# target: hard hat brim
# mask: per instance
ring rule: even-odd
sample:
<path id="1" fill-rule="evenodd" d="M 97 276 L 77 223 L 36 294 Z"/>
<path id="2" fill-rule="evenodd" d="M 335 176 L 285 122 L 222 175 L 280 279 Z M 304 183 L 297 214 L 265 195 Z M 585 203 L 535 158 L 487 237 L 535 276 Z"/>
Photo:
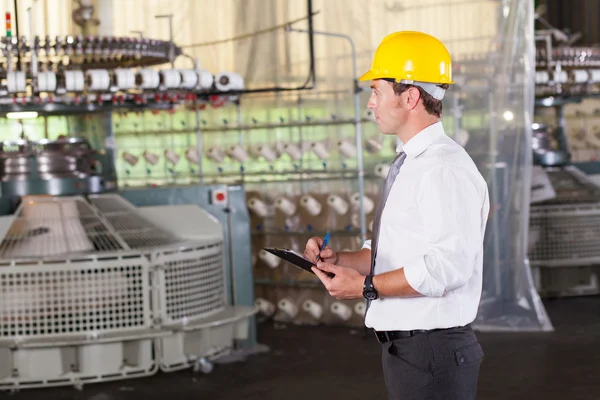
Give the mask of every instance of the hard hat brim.
<path id="1" fill-rule="evenodd" d="M 374 73 L 370 70 L 364 74 L 360 77 L 357 79 L 360 81 L 365 81 L 369 80 L 378 79 Z"/>

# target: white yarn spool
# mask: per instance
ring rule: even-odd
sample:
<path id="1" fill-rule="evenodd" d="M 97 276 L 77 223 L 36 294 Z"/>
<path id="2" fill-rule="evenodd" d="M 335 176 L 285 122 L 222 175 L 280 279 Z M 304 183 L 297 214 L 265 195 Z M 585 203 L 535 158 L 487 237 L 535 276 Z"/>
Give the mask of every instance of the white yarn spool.
<path id="1" fill-rule="evenodd" d="M 40 72 L 38 75 L 38 90 L 41 92 L 52 92 L 56 91 L 57 85 L 57 78 L 55 73 L 51 71 L 46 72 Z"/>
<path id="2" fill-rule="evenodd" d="M 85 82 L 84 75 L 83 71 L 79 71 L 75 70 L 75 71 L 64 71 L 65 83 L 65 89 L 69 92 L 78 92 L 83 91 Z"/>
<path id="3" fill-rule="evenodd" d="M 256 144 L 252 144 L 254 145 L 248 145 L 247 151 L 250 157 L 251 157 L 256 160 L 258 160 L 261 156 L 259 153 L 258 149 L 260 145 Z"/>
<path id="4" fill-rule="evenodd" d="M 297 209 L 296 204 L 284 197 L 279 197 L 281 198 L 276 199 L 275 204 L 276 208 L 277 208 L 283 212 L 287 217 L 291 216 L 295 214 Z"/>
<path id="5" fill-rule="evenodd" d="M 593 69 L 595 70 L 590 70 L 588 71 L 589 73 L 590 82 L 595 83 L 600 82 L 600 69 Z"/>
<path id="6" fill-rule="evenodd" d="M 566 71 L 554 71 L 553 74 L 553 81 L 559 83 L 566 83 L 568 80 L 568 75 Z"/>
<path id="7" fill-rule="evenodd" d="M 175 165 L 179 162 L 180 158 L 180 156 L 172 150 L 170 149 L 168 149 L 164 151 L 164 154 L 165 158 L 169 161 L 174 165 Z"/>
<path id="8" fill-rule="evenodd" d="M 24 71 L 20 71 L 7 72 L 7 89 L 9 93 L 25 92 L 26 88 L 26 76 Z"/>
<path id="9" fill-rule="evenodd" d="M 305 300 L 302 306 L 303 310 L 309 313 L 313 318 L 317 320 L 321 319 L 324 313 L 323 307 L 319 304 L 312 300 Z"/>
<path id="10" fill-rule="evenodd" d="M 278 142 L 274 144 L 274 149 L 277 154 L 277 157 L 281 157 L 284 153 L 285 155 L 285 144 L 282 142 Z"/>
<path id="11" fill-rule="evenodd" d="M 86 71 L 86 75 L 87 89 L 90 91 L 102 91 L 107 90 L 110 86 L 110 76 L 108 70 L 98 69 L 92 69 Z"/>
<path id="12" fill-rule="evenodd" d="M 535 83 L 538 84 L 545 84 L 549 82 L 550 78 L 549 73 L 546 71 L 536 71 L 535 76 Z"/>
<path id="13" fill-rule="evenodd" d="M 322 160 L 328 159 L 330 154 L 327 148 L 323 142 L 313 142 L 312 141 L 311 146 L 315 154 Z"/>
<path id="14" fill-rule="evenodd" d="M 363 201 L 365 214 L 369 214 L 374 208 L 374 203 L 367 195 L 363 196 Z M 351 203 L 352 203 L 354 207 L 358 209 L 360 206 L 360 195 L 357 191 L 357 193 L 354 193 L 351 197 Z"/>
<path id="15" fill-rule="evenodd" d="M 115 82 L 116 87 L 120 90 L 127 90 L 131 89 L 135 87 L 135 74 L 133 70 L 129 69 L 124 69 L 123 68 L 114 70 Z"/>
<path id="16" fill-rule="evenodd" d="M 206 156 L 211 160 L 215 161 L 216 163 L 220 163 L 224 161 L 225 155 L 224 151 L 219 147 L 209 147 L 206 152 Z"/>
<path id="17" fill-rule="evenodd" d="M 309 195 L 305 195 L 301 197 L 300 202 L 301 205 L 310 215 L 315 216 L 319 215 L 321 213 L 322 207 L 321 203 L 318 201 L 313 197 Z"/>
<path id="18" fill-rule="evenodd" d="M 249 209 L 256 215 L 260 217 L 264 217 L 268 215 L 268 208 L 266 204 L 261 200 L 257 198 L 253 198 L 249 199 L 247 204 Z"/>
<path id="19" fill-rule="evenodd" d="M 286 143 L 284 146 L 285 153 L 287 153 L 293 160 L 297 161 L 301 159 L 302 157 L 302 152 L 298 146 L 294 143 Z"/>
<path id="20" fill-rule="evenodd" d="M 366 306 L 365 302 L 358 302 L 360 303 L 356 303 L 354 307 L 354 312 L 362 317 L 364 317 L 366 313 Z"/>
<path id="21" fill-rule="evenodd" d="M 571 73 L 571 77 L 574 82 L 577 83 L 584 83 L 588 81 L 589 80 L 589 76 L 587 71 L 583 70 L 573 70 Z"/>
<path id="22" fill-rule="evenodd" d="M 155 89 L 159 87 L 160 81 L 160 76 L 159 72 L 153 69 L 142 69 L 137 72 L 136 77 L 136 83 L 139 88 L 144 89 Z"/>
<path id="23" fill-rule="evenodd" d="M 335 302 L 331 304 L 330 309 L 332 313 L 333 313 L 343 320 L 346 321 L 350 319 L 352 315 L 353 311 L 352 309 L 343 303 L 339 302 Z"/>
<path id="24" fill-rule="evenodd" d="M 281 259 L 275 255 L 266 251 L 266 250 L 262 249 L 259 251 L 258 258 L 261 260 L 271 268 L 273 269 L 279 266 Z"/>
<path id="25" fill-rule="evenodd" d="M 329 195 L 327 201 L 330 207 L 332 207 L 337 214 L 340 215 L 344 215 L 348 212 L 349 206 L 348 204 L 344 199 L 337 195 Z"/>
<path id="26" fill-rule="evenodd" d="M 277 155 L 275 151 L 269 146 L 265 144 L 264 144 L 257 146 L 257 151 L 259 155 L 263 157 L 266 161 L 271 162 L 277 159 Z"/>
<path id="27" fill-rule="evenodd" d="M 357 149 L 355 145 L 348 140 L 343 140 L 338 142 L 338 146 L 339 152 L 345 156 L 350 158 L 355 157 L 357 153 Z"/>
<path id="28" fill-rule="evenodd" d="M 366 141 L 365 147 L 367 151 L 368 152 L 372 154 L 376 154 L 380 152 L 382 148 L 382 144 L 376 140 L 372 138 L 371 138 Z"/>
<path id="29" fill-rule="evenodd" d="M 148 151 L 144 151 L 143 156 L 151 165 L 155 165 L 158 163 L 159 159 L 158 155 L 155 154 Z"/>
<path id="30" fill-rule="evenodd" d="M 268 317 L 269 317 L 273 315 L 275 311 L 275 305 L 267 300 L 266 300 L 262 298 L 257 298 L 255 302 L 255 306 L 259 309 L 262 314 Z"/>
<path id="31" fill-rule="evenodd" d="M 230 158 L 231 158 L 238 161 L 239 162 L 243 162 L 247 160 L 248 159 L 248 155 L 245 149 L 238 144 L 233 144 L 235 145 L 230 145 L 227 152 Z"/>
<path id="32" fill-rule="evenodd" d="M 198 83 L 198 76 L 197 71 L 193 70 L 179 70 L 179 72 L 181 76 L 181 88 L 186 89 L 191 89 L 195 88 Z"/>
<path id="33" fill-rule="evenodd" d="M 160 82 L 165 88 L 170 89 L 179 88 L 181 85 L 181 75 L 178 70 L 170 69 L 160 70 Z"/>
<path id="34" fill-rule="evenodd" d="M 197 149 L 189 148 L 185 151 L 185 156 L 188 161 L 195 164 L 199 164 L 198 150 Z"/>
<path id="35" fill-rule="evenodd" d="M 281 299 L 278 303 L 278 308 L 287 315 L 291 318 L 295 318 L 297 316 L 298 312 L 298 307 L 288 298 L 283 298 L 285 299 Z"/>
<path id="36" fill-rule="evenodd" d="M 134 166 L 138 163 L 139 159 L 139 158 L 128 152 L 124 152 L 122 155 L 122 158 L 128 163 L 133 166 Z"/>
<path id="37" fill-rule="evenodd" d="M 387 176 L 391 168 L 392 167 L 388 164 L 379 164 L 375 166 L 374 172 L 377 176 L 385 179 Z"/>
<path id="38" fill-rule="evenodd" d="M 229 72 L 221 72 L 216 76 L 214 80 L 216 89 L 223 92 L 234 90 L 242 90 L 244 87 L 244 81 L 241 75 L 235 73 Z"/>
<path id="39" fill-rule="evenodd" d="M 213 74 L 209 71 L 205 70 L 198 70 L 197 72 L 198 76 L 199 88 L 202 89 L 206 90 L 207 89 L 211 89 L 214 83 L 214 78 Z"/>

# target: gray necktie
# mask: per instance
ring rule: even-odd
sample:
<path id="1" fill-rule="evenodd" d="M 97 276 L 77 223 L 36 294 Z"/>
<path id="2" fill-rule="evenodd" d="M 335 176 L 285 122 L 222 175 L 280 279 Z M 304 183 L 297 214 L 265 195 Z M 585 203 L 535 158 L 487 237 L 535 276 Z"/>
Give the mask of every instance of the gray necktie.
<path id="1" fill-rule="evenodd" d="M 395 180 L 406 157 L 406 153 L 400 152 L 394 160 L 391 166 L 390 170 L 386 179 L 376 207 L 373 222 L 373 232 L 371 244 L 371 263 L 370 274 L 374 273 L 375 264 L 377 252 L 380 227 L 381 217 L 388 195 Z M 366 311 L 370 308 L 371 301 L 367 299 Z"/>
<path id="2" fill-rule="evenodd" d="M 374 273 L 375 264 L 377 252 L 381 218 L 382 213 L 388 196 L 392 186 L 399 171 L 406 158 L 406 153 L 400 152 L 394 160 L 387 177 L 376 207 L 373 222 L 373 231 L 371 247 L 371 274 Z"/>

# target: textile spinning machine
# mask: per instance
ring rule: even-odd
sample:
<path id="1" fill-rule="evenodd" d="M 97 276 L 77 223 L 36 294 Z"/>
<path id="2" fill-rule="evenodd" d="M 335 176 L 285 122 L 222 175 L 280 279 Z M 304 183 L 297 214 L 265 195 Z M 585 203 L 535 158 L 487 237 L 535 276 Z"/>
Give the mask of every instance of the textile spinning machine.
<path id="1" fill-rule="evenodd" d="M 535 283 L 538 290 L 544 296 L 564 296 L 600 293 L 600 187 L 572 162 L 568 142 L 598 140 L 588 131 L 588 139 L 567 135 L 564 108 L 568 104 L 579 103 L 587 97 L 594 97 L 600 95 L 600 47 L 572 46 L 572 40 L 556 28 L 536 32 L 536 41 L 542 44 L 537 48 L 535 81 L 537 110 L 542 112 L 548 108 L 554 109 L 556 126 L 535 122 L 532 127 L 532 136 L 534 171 L 532 185 L 532 201 L 529 224 L 529 258 Z"/>
<path id="2" fill-rule="evenodd" d="M 233 100 L 243 88 L 243 79 L 233 72 L 214 74 L 200 69 L 174 69 L 173 60 L 183 52 L 171 41 L 93 36 L 39 37 L 32 38 L 8 36 L 0 39 L 0 47 L 5 60 L 0 66 L 0 114 L 12 112 L 33 112 L 48 115 L 104 113 L 107 117 L 104 148 L 95 149 L 83 136 L 31 141 L 24 135 L 0 143 L 0 374 L 0 390 L 81 384 L 151 375 L 160 370 L 167 372 L 194 366 L 208 373 L 216 359 L 256 345 L 249 221 L 243 187 L 234 185 L 192 185 L 181 187 L 118 189 L 116 181 L 114 136 L 110 119 L 112 110 L 171 109 L 180 103 L 196 109 Z M 171 62 L 171 68 L 156 67 Z"/>
<path id="3" fill-rule="evenodd" d="M 244 190 L 235 186 L 193 186 L 178 188 L 133 189 L 120 192 L 104 190 L 102 171 L 111 170 L 96 165 L 101 162 L 83 139 L 70 139 L 64 142 L 12 143 L 0 153 L 3 215 L 0 219 L 0 389 L 71 385 L 149 375 L 159 370 L 171 371 L 203 363 L 204 369 L 216 358 L 230 353 L 240 346 L 252 346 L 255 337 L 249 229 Z"/>

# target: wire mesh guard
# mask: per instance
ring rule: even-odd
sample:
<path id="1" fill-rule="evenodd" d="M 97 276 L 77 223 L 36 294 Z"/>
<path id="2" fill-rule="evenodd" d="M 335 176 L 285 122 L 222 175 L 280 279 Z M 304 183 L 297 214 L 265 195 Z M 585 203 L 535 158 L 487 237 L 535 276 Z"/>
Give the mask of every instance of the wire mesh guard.
<path id="1" fill-rule="evenodd" d="M 0 244 L 0 258 L 5 259 L 42 257 L 83 254 L 97 252 L 109 252 L 171 245 L 181 240 L 149 222 L 137 214 L 135 208 L 119 197 L 110 195 L 105 198 L 100 197 L 92 199 L 92 204 L 96 207 L 97 211 L 81 197 L 54 198 L 50 197 L 32 197 L 24 200 L 15 214 L 16 218 Z"/>
<path id="2" fill-rule="evenodd" d="M 195 319 L 208 316 L 225 308 L 225 296 L 222 243 L 218 243 L 203 247 L 199 247 L 190 252 L 166 256 L 164 263 L 164 295 L 165 303 L 163 308 L 165 323 L 191 322 Z"/>
<path id="3" fill-rule="evenodd" d="M 575 265 L 583 265 L 595 262 L 600 264 L 600 247 L 597 242 L 600 235 L 600 204 L 579 204 L 576 206 L 572 205 L 560 206 L 556 208 L 542 208 L 532 209 L 530 216 L 530 246 L 529 257 L 532 264 Z"/>
<path id="4" fill-rule="evenodd" d="M 148 270 L 145 259 L 129 260 L 129 265 L 113 265 L 108 262 L 91 265 L 70 265 L 68 269 L 63 266 L 41 265 L 17 270 L 9 267 L 9 272 L 0 269 L 0 337 L 43 337 L 51 335 L 79 334 L 84 332 L 119 331 L 137 329 L 149 325 L 148 280 Z"/>
<path id="5" fill-rule="evenodd" d="M 564 168 L 547 170 L 548 176 L 556 193 L 556 197 L 531 207 L 529 226 L 529 258 L 532 265 L 564 266 L 583 265 L 594 263 L 600 263 L 600 247 L 597 242 L 600 235 L 600 188 L 584 176 L 579 170 L 569 167 Z"/>

